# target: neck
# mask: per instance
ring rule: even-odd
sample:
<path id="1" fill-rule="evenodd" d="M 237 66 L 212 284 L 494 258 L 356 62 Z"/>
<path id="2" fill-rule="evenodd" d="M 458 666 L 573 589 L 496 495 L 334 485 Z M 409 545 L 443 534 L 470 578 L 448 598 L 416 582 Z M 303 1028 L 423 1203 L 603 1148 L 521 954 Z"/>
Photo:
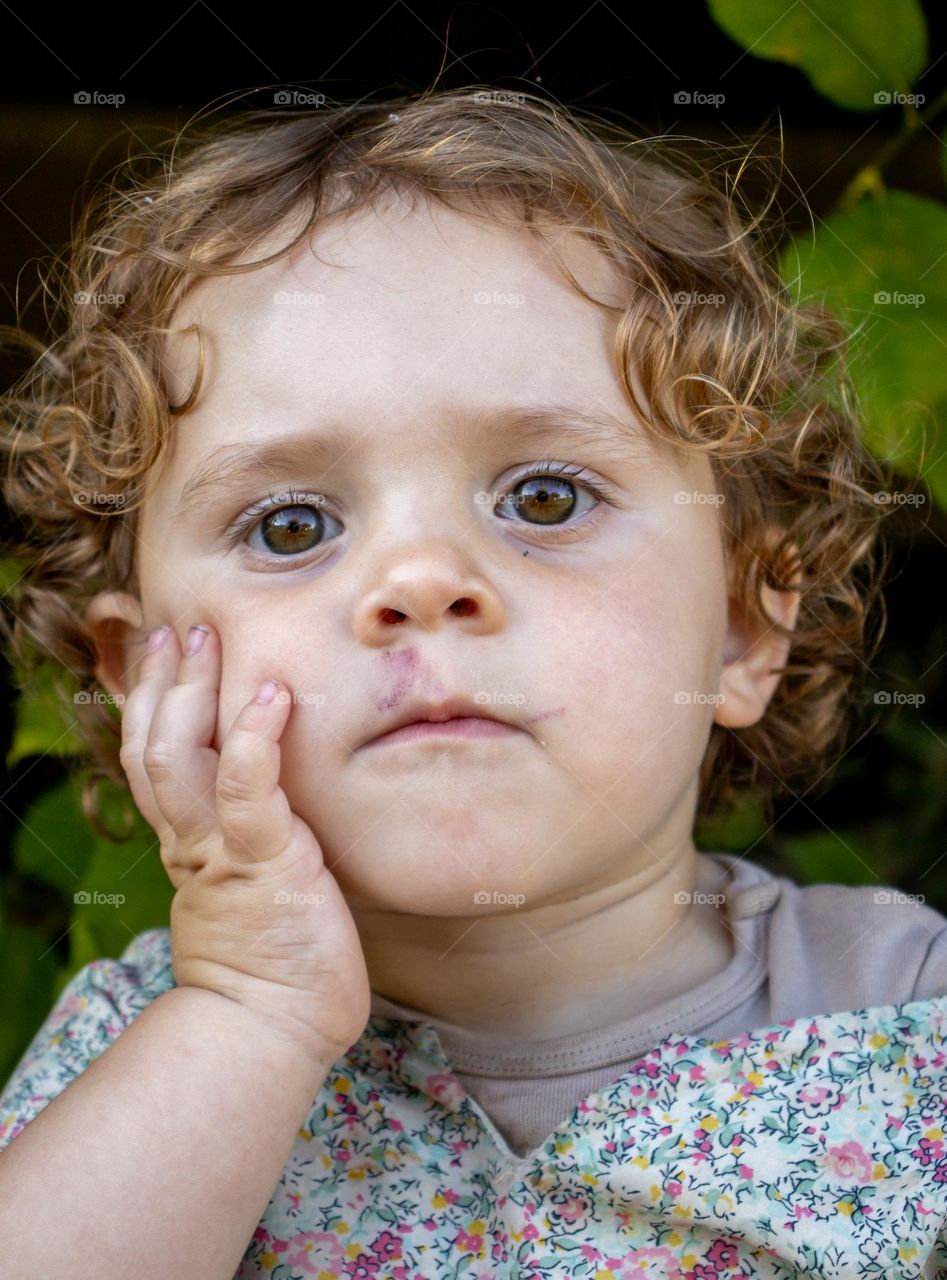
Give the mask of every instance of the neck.
<path id="1" fill-rule="evenodd" d="M 723 880 L 719 865 L 697 853 L 690 840 L 674 854 L 633 866 L 623 878 L 572 897 L 490 916 L 434 917 L 352 907 L 374 992 L 461 1030 L 488 1037 L 539 1040 L 585 1032 L 652 1007 L 685 991 L 723 969 L 732 955 L 731 938 L 720 911 L 712 904 L 692 902 L 695 891 L 712 892 Z"/>

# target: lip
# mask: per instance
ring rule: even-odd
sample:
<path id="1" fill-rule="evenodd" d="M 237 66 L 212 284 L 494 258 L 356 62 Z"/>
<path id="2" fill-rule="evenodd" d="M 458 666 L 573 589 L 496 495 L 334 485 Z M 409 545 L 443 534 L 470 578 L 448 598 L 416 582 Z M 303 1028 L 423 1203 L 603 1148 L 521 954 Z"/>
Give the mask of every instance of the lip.
<path id="1" fill-rule="evenodd" d="M 453 739 L 494 737 L 523 731 L 481 703 L 462 695 L 456 695 L 436 703 L 416 698 L 408 700 L 398 713 L 376 727 L 376 732 L 360 745 L 366 747 L 382 743 L 390 744 L 439 738 Z"/>
<path id="2" fill-rule="evenodd" d="M 454 717 L 444 721 L 417 721 L 397 728 L 372 739 L 363 745 L 367 747 L 422 742 L 433 740 L 454 740 L 496 738 L 518 734 L 520 730 L 510 725 L 493 719 L 481 717 Z"/>

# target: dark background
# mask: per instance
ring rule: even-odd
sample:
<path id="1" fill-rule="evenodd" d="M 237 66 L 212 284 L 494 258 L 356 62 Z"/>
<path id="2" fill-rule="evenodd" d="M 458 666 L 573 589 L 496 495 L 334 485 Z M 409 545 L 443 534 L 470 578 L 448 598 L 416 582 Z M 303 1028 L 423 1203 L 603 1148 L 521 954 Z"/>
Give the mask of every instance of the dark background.
<path id="1" fill-rule="evenodd" d="M 0 91 L 0 324 L 20 322 L 46 336 L 42 299 L 36 295 L 36 262 L 62 250 L 92 183 L 131 154 L 144 154 L 215 103 L 224 112 L 272 105 L 274 87 L 295 86 L 342 100 L 477 83 L 548 94 L 561 103 L 601 113 L 646 133 L 691 134 L 732 145 L 762 133 L 761 152 L 777 157 L 781 124 L 786 169 L 780 203 L 788 234 L 826 216 L 851 178 L 900 127 L 897 109 L 864 113 L 839 109 L 818 94 L 800 70 L 747 54 L 717 27 L 703 3 L 615 7 L 600 2 L 555 15 L 479 4 L 366 6 L 349 3 L 326 22 L 326 6 L 308 12 L 284 3 L 241 9 L 197 2 L 160 10 L 131 5 L 65 9 L 4 5 L 0 18 L 4 65 Z M 947 869 L 943 826 L 923 839 L 911 838 L 907 818 L 920 802 L 915 790 L 947 783 L 947 692 L 945 686 L 947 631 L 941 599 L 947 538 L 944 516 L 930 503 L 919 517 L 907 510 L 887 523 L 896 544 L 896 576 L 887 592 L 889 619 L 886 644 L 871 667 L 877 683 L 924 689 L 928 700 L 920 712 L 933 752 L 921 782 L 891 734 L 870 731 L 846 757 L 826 794 L 804 794 L 781 805 L 778 823 L 752 850 L 753 859 L 803 879 L 807 868 L 787 852 L 793 837 L 858 830 L 872 849 L 875 874 L 947 911 L 947 879 L 927 876 Z M 942 146 L 935 132 L 923 127 L 885 173 L 888 184 L 943 200 Z M 62 777 L 62 762 L 44 756 L 20 762 L 2 785 L 8 843 L 32 797 Z M 929 2 L 930 64 L 915 87 L 931 100 L 947 86 L 947 13 Z M 674 93 L 682 89 L 726 94 L 719 108 L 675 105 Z M 120 107 L 75 104 L 73 95 L 81 90 L 126 95 Z M 8 677 L 0 734 L 5 752 L 10 743 L 10 674 L 0 662 L 0 679 Z M 845 879 L 846 869 L 823 865 L 821 879 Z M 28 908 L 35 922 L 50 908 L 38 899 Z M 18 372 L 4 356 L 5 386 Z"/>

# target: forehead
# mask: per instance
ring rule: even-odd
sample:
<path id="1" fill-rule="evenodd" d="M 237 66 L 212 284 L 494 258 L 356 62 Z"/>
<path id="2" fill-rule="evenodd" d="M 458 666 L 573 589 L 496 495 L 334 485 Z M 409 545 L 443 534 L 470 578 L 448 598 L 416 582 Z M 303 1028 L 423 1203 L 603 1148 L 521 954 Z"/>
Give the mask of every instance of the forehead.
<path id="1" fill-rule="evenodd" d="M 557 255 L 593 295 L 615 305 L 620 299 L 612 267 L 599 252 L 570 230 L 547 228 L 553 253 L 525 228 L 465 215 L 423 199 L 410 203 L 393 195 L 378 209 L 362 209 L 315 228 L 290 256 L 249 272 L 202 281 L 184 298 L 171 323 L 175 330 L 200 322 L 207 344 L 207 389 L 222 376 L 237 395 L 264 384 L 274 392 L 288 368 L 293 368 L 295 386 L 328 380 L 340 394 L 363 378 L 366 390 L 384 381 L 389 396 L 400 387 L 444 386 L 449 379 L 457 392 L 484 390 L 481 379 L 484 369 L 500 381 L 520 380 L 525 394 L 542 389 L 554 374 L 559 389 L 601 395 L 610 363 L 609 315 L 577 294 L 557 267 Z M 184 399 L 196 364 L 196 339 L 188 335 L 168 337 L 165 350 L 170 396 L 175 403 Z M 252 257 L 262 256 L 290 238 L 286 230 L 252 246 Z M 592 368 L 599 374 L 590 386 Z"/>
<path id="2" fill-rule="evenodd" d="M 575 231 L 545 223 L 541 240 L 507 214 L 499 221 L 479 212 L 472 216 L 422 198 L 410 202 L 392 192 L 386 200 L 317 225 L 290 255 L 248 272 L 203 280 L 185 296 L 170 324 L 176 331 L 199 323 L 204 337 L 204 372 L 198 406 L 179 419 L 160 479 L 162 489 L 183 486 L 196 461 L 237 442 L 254 443 L 324 421 L 343 422 L 358 431 L 389 431 L 392 443 L 410 442 L 412 426 L 429 439 L 447 405 L 483 411 L 553 401 L 600 409 L 632 424 L 635 416 L 620 386 L 614 359 L 614 329 L 618 315 L 583 298 L 562 272 L 564 267 L 592 297 L 614 308 L 623 305 L 623 285 L 609 260 Z M 198 364 L 195 335 L 177 334 L 165 340 L 168 391 L 173 403 L 185 400 Z M 276 251 L 303 228 L 301 213 L 245 250 L 246 262 Z"/>

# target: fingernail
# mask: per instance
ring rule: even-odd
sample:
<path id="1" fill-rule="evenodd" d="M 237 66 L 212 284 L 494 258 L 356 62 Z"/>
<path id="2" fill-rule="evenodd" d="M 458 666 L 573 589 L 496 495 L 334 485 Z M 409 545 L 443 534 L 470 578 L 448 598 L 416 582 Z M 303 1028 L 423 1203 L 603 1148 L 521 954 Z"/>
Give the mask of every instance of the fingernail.
<path id="1" fill-rule="evenodd" d="M 162 625 L 153 629 L 148 637 L 147 646 L 147 652 L 152 652 L 161 646 L 168 635 L 169 629 L 168 625 Z"/>
<path id="2" fill-rule="evenodd" d="M 208 634 L 205 628 L 195 625 L 190 628 L 187 637 L 185 650 L 185 654 L 189 656 L 197 652 L 203 644 Z"/>
<path id="3" fill-rule="evenodd" d="M 267 680 L 259 687 L 255 701 L 262 703 L 269 703 L 273 701 L 278 691 L 279 685 L 272 680 Z"/>

